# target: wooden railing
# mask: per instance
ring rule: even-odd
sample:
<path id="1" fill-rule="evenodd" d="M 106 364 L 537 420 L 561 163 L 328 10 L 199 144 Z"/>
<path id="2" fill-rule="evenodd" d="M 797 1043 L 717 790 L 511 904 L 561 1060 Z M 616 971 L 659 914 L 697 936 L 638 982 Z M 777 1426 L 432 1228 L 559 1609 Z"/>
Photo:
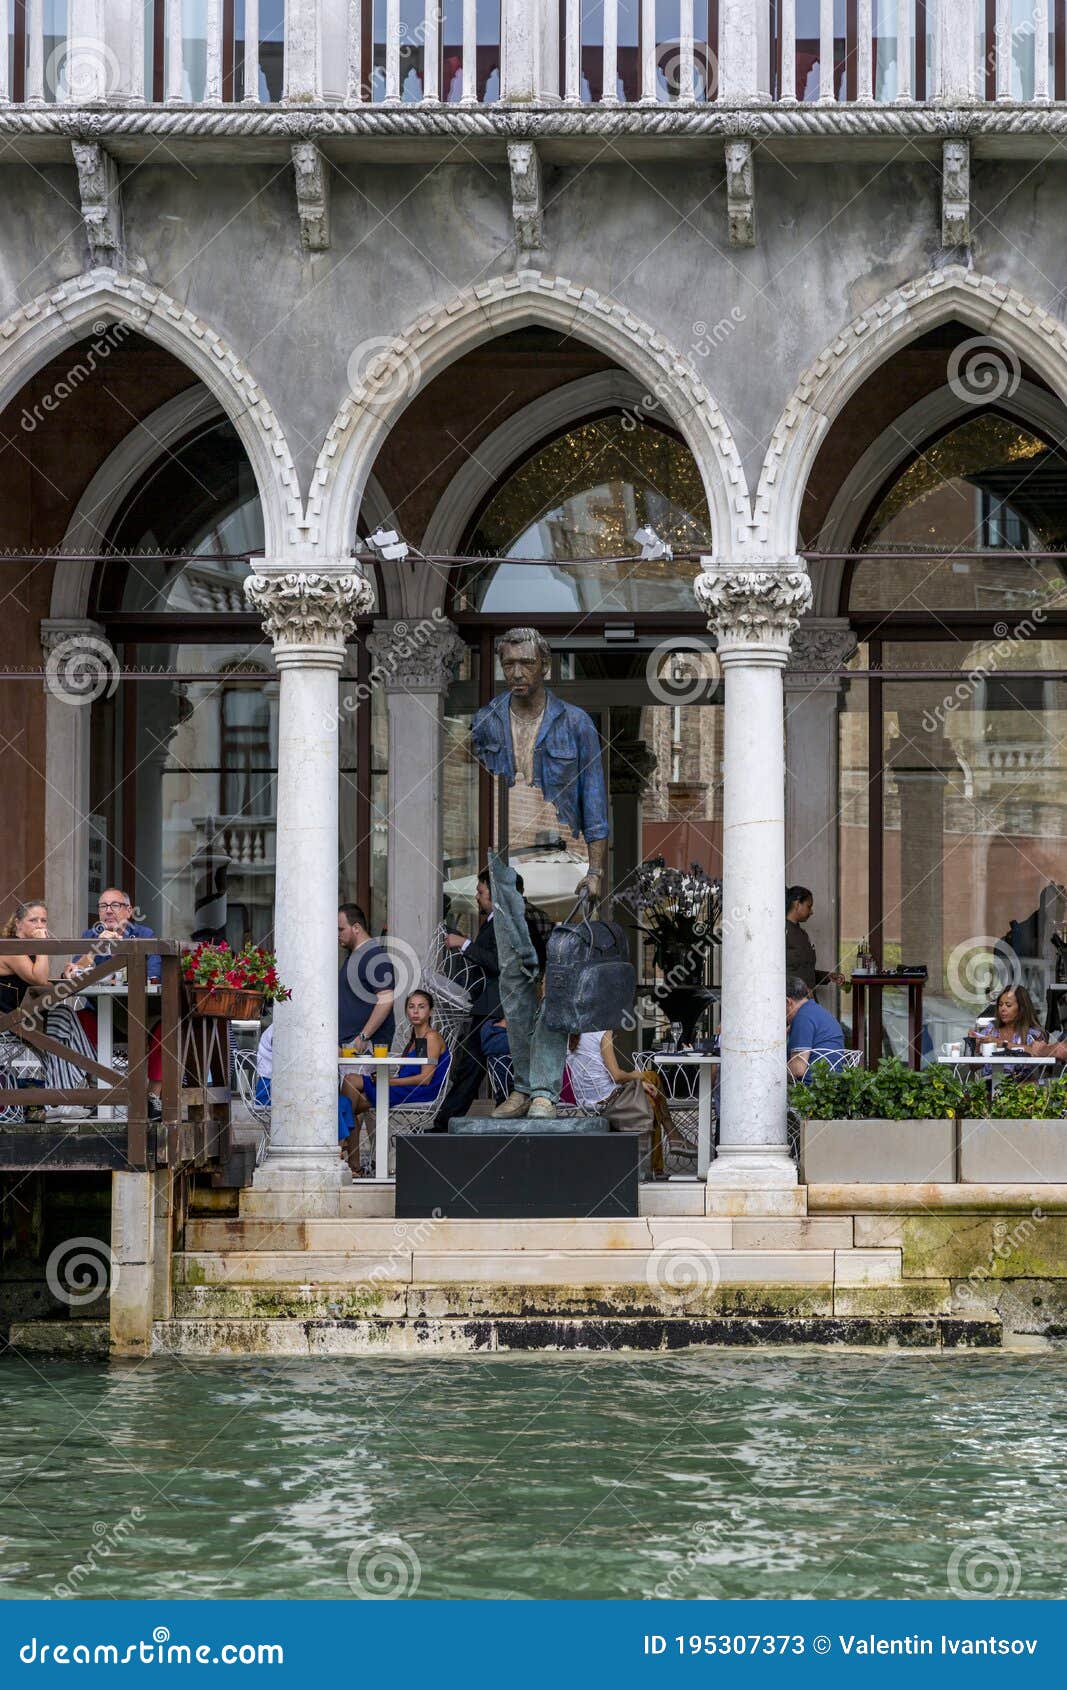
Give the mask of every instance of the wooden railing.
<path id="1" fill-rule="evenodd" d="M 97 1112 L 83 1126 L 113 1144 L 122 1138 L 122 1166 L 134 1170 L 225 1162 L 231 1153 L 229 1024 L 224 1020 L 191 1015 L 183 1003 L 179 943 L 158 939 L 105 941 L 0 939 L 0 957 L 31 954 L 62 958 L 94 953 L 94 965 L 75 980 L 58 979 L 39 989 L 30 988 L 17 1008 L 0 1014 L 0 1037 L 13 1038 L 40 1057 L 55 1056 L 85 1077 L 85 1084 L 66 1088 L 0 1083 L 0 1116 L 18 1109 L 75 1105 Z M 49 1011 L 60 1005 L 96 1004 L 90 990 L 126 971 L 127 1059 L 124 1069 L 86 1055 L 51 1036 L 46 1030 Z M 49 1124 L 27 1123 L 17 1131 L 18 1146 L 8 1143 L 0 1165 L 38 1163 Z M 157 1020 L 161 1068 L 158 1118 L 149 1109 L 148 1059 Z M 149 991 L 148 957 L 159 956 L 161 969 L 158 995 Z M 13 1130 L 5 1125 L 0 1136 L 10 1141 Z"/>

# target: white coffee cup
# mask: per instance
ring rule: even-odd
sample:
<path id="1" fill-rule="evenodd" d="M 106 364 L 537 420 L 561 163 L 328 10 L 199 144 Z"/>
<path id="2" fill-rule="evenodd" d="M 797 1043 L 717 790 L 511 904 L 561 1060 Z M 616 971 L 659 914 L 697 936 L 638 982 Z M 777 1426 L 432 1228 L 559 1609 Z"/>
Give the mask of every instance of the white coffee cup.
<path id="1" fill-rule="evenodd" d="M 948 1054 L 955 1059 L 959 1059 L 963 1053 L 963 1047 L 961 1042 L 952 1042 L 948 1048 Z"/>
<path id="2" fill-rule="evenodd" d="M 981 1054 L 985 1057 L 989 1057 L 995 1054 L 997 1047 L 995 1041 L 984 1041 L 981 1046 Z"/>

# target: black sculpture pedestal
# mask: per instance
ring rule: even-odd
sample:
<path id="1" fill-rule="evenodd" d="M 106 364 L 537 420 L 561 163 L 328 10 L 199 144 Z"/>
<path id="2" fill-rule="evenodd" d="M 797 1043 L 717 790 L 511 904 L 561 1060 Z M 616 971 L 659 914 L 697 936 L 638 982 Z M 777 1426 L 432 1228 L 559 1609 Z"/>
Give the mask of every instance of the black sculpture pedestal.
<path id="1" fill-rule="evenodd" d="M 508 1219 L 513 1218 L 637 1218 L 640 1148 L 638 1134 L 609 1132 L 603 1116 L 505 1120 L 489 1117 L 454 1117 L 447 1134 L 398 1134 L 396 1141 L 396 1218 Z"/>

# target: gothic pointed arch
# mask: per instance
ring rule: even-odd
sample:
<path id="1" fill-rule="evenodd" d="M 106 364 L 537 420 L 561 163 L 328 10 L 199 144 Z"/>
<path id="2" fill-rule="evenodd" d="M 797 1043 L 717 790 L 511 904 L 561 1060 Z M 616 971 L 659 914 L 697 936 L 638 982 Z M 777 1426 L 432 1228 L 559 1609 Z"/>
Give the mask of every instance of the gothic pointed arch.
<path id="1" fill-rule="evenodd" d="M 620 302 L 564 279 L 532 270 L 503 276 L 469 288 L 423 313 L 392 339 L 370 363 L 359 387 L 347 396 L 333 420 L 316 463 L 308 504 L 309 529 L 325 556 L 343 555 L 350 545 L 361 494 L 381 444 L 415 393 L 450 363 L 491 338 L 533 323 L 570 333 L 606 352 L 640 384 L 650 407 L 660 406 L 692 449 L 706 489 L 716 551 L 726 554 L 747 541 L 750 510 L 744 470 L 729 424 L 692 364 L 658 333 Z"/>
<path id="2" fill-rule="evenodd" d="M 199 377 L 233 423 L 251 462 L 263 509 L 267 552 L 283 552 L 298 536 L 304 513 L 291 451 L 272 406 L 252 373 L 217 331 L 165 292 L 140 278 L 101 267 L 78 276 L 19 308 L 0 323 L 0 409 L 7 405 L 30 376 L 63 349 L 91 337 L 103 343 L 109 333 L 136 332 L 162 345 Z M 69 382 L 75 386 L 91 372 L 80 365 L 102 354 L 90 346 L 72 366 Z"/>
<path id="3" fill-rule="evenodd" d="M 1067 402 L 1067 329 L 1057 318 L 1017 290 L 989 276 L 953 266 L 935 270 L 888 293 L 841 330 L 804 373 L 784 407 L 768 447 L 754 501 L 757 538 L 769 556 L 791 557 L 797 547 L 800 505 L 821 444 L 848 400 L 894 353 L 933 328 L 954 319 L 975 330 L 974 356 L 985 360 L 995 380 L 997 360 L 1007 383 L 1018 382 L 1023 362 L 1040 375 L 1060 398 Z"/>

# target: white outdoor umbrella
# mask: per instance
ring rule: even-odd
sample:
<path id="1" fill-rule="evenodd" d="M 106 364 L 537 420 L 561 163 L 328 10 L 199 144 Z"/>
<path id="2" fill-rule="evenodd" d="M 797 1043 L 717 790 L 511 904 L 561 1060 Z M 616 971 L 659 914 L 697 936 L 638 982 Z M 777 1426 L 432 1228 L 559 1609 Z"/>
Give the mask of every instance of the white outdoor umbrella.
<path id="1" fill-rule="evenodd" d="M 514 864 L 524 881 L 526 899 L 558 919 L 566 915 L 576 902 L 575 887 L 588 871 L 588 861 L 566 852 L 556 851 L 541 857 L 520 859 Z M 443 891 L 455 908 L 470 910 L 474 908 L 477 876 L 469 875 L 446 881 Z"/>

